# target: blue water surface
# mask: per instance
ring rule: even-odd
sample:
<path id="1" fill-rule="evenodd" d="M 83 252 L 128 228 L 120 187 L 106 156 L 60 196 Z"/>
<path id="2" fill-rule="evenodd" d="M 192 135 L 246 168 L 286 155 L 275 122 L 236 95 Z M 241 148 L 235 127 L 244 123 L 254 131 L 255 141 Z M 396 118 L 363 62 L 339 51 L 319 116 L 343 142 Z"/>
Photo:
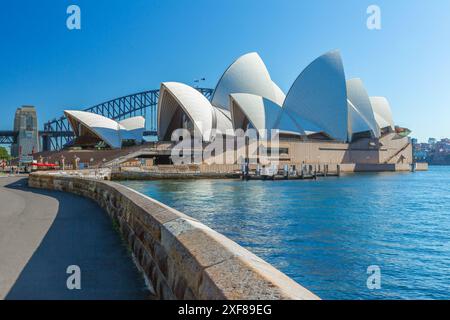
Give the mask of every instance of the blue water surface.
<path id="1" fill-rule="evenodd" d="M 267 261 L 324 299 L 450 299 L 450 167 L 430 167 L 430 171 L 411 173 L 365 173 L 323 178 L 316 181 L 263 181 L 211 180 L 127 181 L 123 184 L 156 199 L 193 217 L 229 237 Z M 367 284 L 369 266 L 378 266 L 381 271 L 381 289 L 368 289 Z"/>

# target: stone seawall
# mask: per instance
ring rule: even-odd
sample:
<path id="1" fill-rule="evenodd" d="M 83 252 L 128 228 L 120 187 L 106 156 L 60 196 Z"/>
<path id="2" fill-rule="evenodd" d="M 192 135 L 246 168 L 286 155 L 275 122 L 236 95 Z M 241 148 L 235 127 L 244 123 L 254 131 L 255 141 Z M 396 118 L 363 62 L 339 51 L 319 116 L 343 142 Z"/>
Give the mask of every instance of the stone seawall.
<path id="1" fill-rule="evenodd" d="M 196 220 L 138 192 L 114 182 L 37 172 L 29 176 L 29 187 L 42 188 L 70 192 L 93 199 L 104 209 L 118 226 L 123 237 L 132 251 L 136 263 L 145 276 L 157 297 L 163 299 L 318 299 L 318 297 L 266 262 L 221 234 L 213 230 Z"/>
<path id="2" fill-rule="evenodd" d="M 415 170 L 418 171 L 428 171 L 428 163 L 415 163 Z"/>
<path id="3" fill-rule="evenodd" d="M 161 172 L 157 172 L 140 170 L 138 171 L 123 170 L 121 171 L 115 171 L 111 172 L 111 180 L 117 181 L 122 180 L 154 180 L 177 179 L 236 179 L 240 178 L 240 175 L 232 172 L 228 173 L 216 173 L 188 172 L 167 172 L 169 173 Z"/>
<path id="4" fill-rule="evenodd" d="M 354 172 L 408 172 L 413 170 L 412 164 L 407 163 L 403 163 L 395 164 L 387 163 L 385 164 L 340 164 L 341 172 L 351 173 Z M 428 171 L 428 163 L 415 163 L 415 171 Z"/>
<path id="5" fill-rule="evenodd" d="M 178 165 L 180 166 L 168 165 L 159 166 L 140 168 L 142 167 L 126 167 L 112 170 L 110 175 L 112 180 L 153 180 L 176 179 L 239 179 L 241 176 L 239 171 L 240 165 L 216 165 Z M 410 163 L 360 164 L 351 163 L 333 164 L 301 164 L 295 164 L 298 171 L 303 167 L 311 166 L 313 171 L 316 167 L 320 172 L 325 165 L 329 168 L 329 172 L 334 173 L 338 172 L 343 173 L 368 172 L 405 172 L 414 170 L 419 171 L 427 171 L 429 166 L 425 163 L 416 163 L 414 168 Z M 251 164 L 249 169 L 254 172 L 258 166 Z M 282 169 L 284 164 L 280 164 L 277 169 Z"/>

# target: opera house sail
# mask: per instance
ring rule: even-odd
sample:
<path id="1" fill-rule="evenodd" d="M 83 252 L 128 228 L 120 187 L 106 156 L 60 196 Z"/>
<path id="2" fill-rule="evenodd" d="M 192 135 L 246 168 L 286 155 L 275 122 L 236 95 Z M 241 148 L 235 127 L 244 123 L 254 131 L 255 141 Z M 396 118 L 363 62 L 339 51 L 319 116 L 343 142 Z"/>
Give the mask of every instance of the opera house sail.
<path id="1" fill-rule="evenodd" d="M 75 134 L 76 138 L 74 143 L 85 146 L 95 146 L 100 143 L 104 143 L 111 148 L 121 148 L 124 142 L 141 143 L 143 138 L 143 132 L 145 128 L 145 119 L 141 116 L 130 118 L 119 122 L 103 116 L 89 112 L 73 110 L 66 110 L 64 112 Z"/>

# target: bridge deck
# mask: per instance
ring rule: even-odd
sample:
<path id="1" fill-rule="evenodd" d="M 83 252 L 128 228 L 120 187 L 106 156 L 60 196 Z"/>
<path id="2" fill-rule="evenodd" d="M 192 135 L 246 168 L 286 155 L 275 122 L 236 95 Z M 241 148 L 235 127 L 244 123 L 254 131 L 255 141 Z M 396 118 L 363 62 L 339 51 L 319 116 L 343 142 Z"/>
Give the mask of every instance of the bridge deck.
<path id="1" fill-rule="evenodd" d="M 92 201 L 67 193 L 31 189 L 26 186 L 26 178 L 8 177 L 0 177 L 0 299 L 143 299 L 149 296 L 143 279 L 137 270 L 119 236 L 114 230 L 107 214 Z M 65 272 L 69 265 L 78 265 L 81 269 L 81 290 L 68 290 L 66 284 L 69 275 Z"/>

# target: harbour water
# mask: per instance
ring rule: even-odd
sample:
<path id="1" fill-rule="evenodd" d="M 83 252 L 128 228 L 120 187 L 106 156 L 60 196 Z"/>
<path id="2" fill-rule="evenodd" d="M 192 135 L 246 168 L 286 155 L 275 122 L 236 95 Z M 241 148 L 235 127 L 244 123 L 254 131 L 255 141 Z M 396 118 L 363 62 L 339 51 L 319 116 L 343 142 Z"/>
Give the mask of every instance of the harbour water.
<path id="1" fill-rule="evenodd" d="M 426 172 L 404 173 L 374 173 L 352 174 L 309 181 L 259 181 L 209 180 L 127 181 L 123 184 L 154 198 L 195 218 L 232 239 L 267 261 L 324 299 L 450 299 L 450 167 L 432 167 Z M 367 288 L 368 266 L 378 266 L 381 272 L 381 289 L 371 289 Z"/>

